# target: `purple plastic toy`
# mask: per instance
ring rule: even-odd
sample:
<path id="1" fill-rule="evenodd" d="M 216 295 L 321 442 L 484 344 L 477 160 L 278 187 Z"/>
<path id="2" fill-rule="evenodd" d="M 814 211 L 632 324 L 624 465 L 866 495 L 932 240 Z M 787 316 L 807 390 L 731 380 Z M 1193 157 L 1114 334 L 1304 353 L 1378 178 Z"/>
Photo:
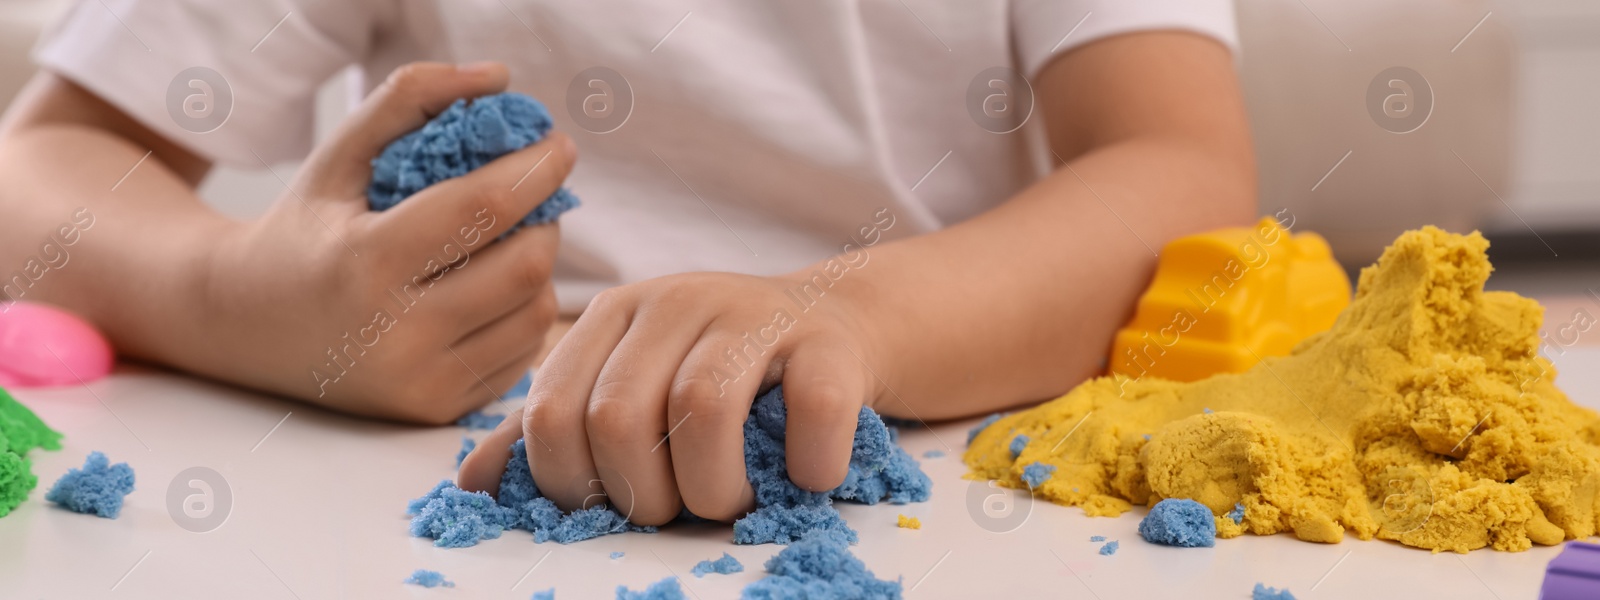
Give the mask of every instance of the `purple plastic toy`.
<path id="1" fill-rule="evenodd" d="M 1561 553 L 1549 563 L 1539 596 L 1539 600 L 1585 600 L 1600 598 L 1600 545 L 1575 541 L 1567 543 Z"/>

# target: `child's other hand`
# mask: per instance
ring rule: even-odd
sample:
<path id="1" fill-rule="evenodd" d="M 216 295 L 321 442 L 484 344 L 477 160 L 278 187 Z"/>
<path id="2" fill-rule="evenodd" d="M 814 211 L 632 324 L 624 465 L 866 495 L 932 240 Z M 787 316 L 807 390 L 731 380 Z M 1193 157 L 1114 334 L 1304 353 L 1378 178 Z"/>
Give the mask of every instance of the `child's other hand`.
<path id="1" fill-rule="evenodd" d="M 420 62 L 397 70 L 311 156 L 270 211 L 258 221 L 243 225 L 212 252 L 206 288 L 208 313 L 198 316 L 212 332 L 210 374 L 362 415 L 443 424 L 509 389 L 531 363 L 558 311 L 549 278 L 560 232 L 555 225 L 527 228 L 498 243 L 498 238 L 560 186 L 576 160 L 571 141 L 557 132 L 538 144 L 503 157 L 470 174 L 431 186 L 387 212 L 369 212 L 365 195 L 373 160 L 389 142 L 419 127 L 455 100 L 503 91 L 508 71 L 499 64 L 451 65 Z"/>
<path id="2" fill-rule="evenodd" d="M 881 389 L 882 382 L 868 365 L 876 355 L 874 338 L 856 300 L 842 284 L 810 304 L 798 299 L 804 280 L 797 277 L 762 277 L 723 273 L 695 273 L 663 277 L 600 293 L 539 369 L 525 408 L 501 425 L 462 465 L 458 484 L 467 489 L 496 492 L 512 441 L 525 436 L 530 465 L 539 489 L 565 511 L 607 502 L 639 525 L 667 523 L 685 507 L 701 517 L 732 521 L 754 507 L 754 496 L 746 476 L 742 428 L 756 393 L 781 382 L 784 386 L 788 418 L 786 446 L 788 474 L 797 485 L 818 491 L 836 488 L 845 478 L 859 409 Z"/>

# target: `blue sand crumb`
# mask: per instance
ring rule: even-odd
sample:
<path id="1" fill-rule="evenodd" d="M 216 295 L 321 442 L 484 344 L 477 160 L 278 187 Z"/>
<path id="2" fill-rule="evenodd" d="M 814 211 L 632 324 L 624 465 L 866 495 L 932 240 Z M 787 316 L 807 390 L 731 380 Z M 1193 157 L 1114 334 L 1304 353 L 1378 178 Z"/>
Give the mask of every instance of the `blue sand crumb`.
<path id="1" fill-rule="evenodd" d="M 1139 534 L 1148 542 L 1165 545 L 1183 547 L 1213 547 L 1215 542 L 1216 528 L 1213 516 L 1208 508 L 1194 500 L 1169 498 L 1160 501 L 1139 524 Z"/>
<path id="2" fill-rule="evenodd" d="M 1210 414 L 1214 411 L 1208 407 L 1204 408 L 1203 409 L 1203 413 L 1208 414 Z"/>
<path id="3" fill-rule="evenodd" d="M 1149 434 L 1143 434 L 1143 439 L 1147 441 L 1151 439 L 1151 435 Z"/>
<path id="4" fill-rule="evenodd" d="M 422 569 L 418 569 L 405 579 L 403 583 L 429 588 L 442 587 L 454 587 L 455 583 L 446 579 L 444 575 L 436 571 Z"/>
<path id="5" fill-rule="evenodd" d="M 642 591 L 633 591 L 624 586 L 617 586 L 616 600 L 687 600 L 676 577 L 668 577 L 652 584 Z"/>
<path id="6" fill-rule="evenodd" d="M 88 455 L 82 468 L 71 469 L 56 482 L 45 496 L 47 500 L 74 512 L 114 519 L 119 516 L 125 497 L 134 490 L 135 478 L 133 470 L 126 462 L 109 465 L 107 457 L 99 451 L 93 451 Z"/>
<path id="7" fill-rule="evenodd" d="M 1236 524 L 1241 523 L 1244 516 L 1244 508 L 1242 503 L 1236 503 L 1235 508 L 1225 515 Z"/>
<path id="8" fill-rule="evenodd" d="M 702 560 L 691 569 L 691 573 L 697 577 L 703 577 L 708 573 L 729 574 L 745 571 L 743 565 L 735 558 L 725 552 L 720 559 L 713 560 Z"/>
<path id="9" fill-rule="evenodd" d="M 625 556 L 625 553 L 621 551 L 614 551 L 609 554 L 610 559 L 619 559 Z"/>
<path id="10" fill-rule="evenodd" d="M 455 463 L 458 469 L 464 460 L 472 451 L 476 446 L 476 441 L 468 437 L 462 437 L 461 447 L 456 457 Z"/>
<path id="11" fill-rule="evenodd" d="M 995 413 L 988 416 L 977 425 L 968 431 L 967 442 L 969 446 L 980 432 L 1003 417 L 1004 413 Z"/>
<path id="12" fill-rule="evenodd" d="M 946 455 L 943 451 L 935 449 L 936 450 L 929 450 L 924 453 L 923 457 L 927 459 L 935 459 L 944 457 Z"/>
<path id="13" fill-rule="evenodd" d="M 1119 548 L 1119 542 L 1114 540 L 1105 543 L 1098 551 L 1100 555 L 1105 555 L 1107 556 L 1115 554 Z"/>
<path id="14" fill-rule="evenodd" d="M 547 590 L 534 592 L 530 598 L 530 600 L 555 600 L 555 591 L 553 587 Z"/>
<path id="15" fill-rule="evenodd" d="M 891 581 L 877 579 L 861 560 L 850 553 L 847 540 L 837 532 L 819 531 L 806 534 L 765 563 L 767 576 L 745 587 L 739 596 L 743 600 L 776 600 L 836 598 L 895 600 L 902 598 L 902 584 L 899 580 Z"/>
<path id="16" fill-rule="evenodd" d="M 745 452 L 747 473 L 756 495 L 758 508 L 733 524 L 736 544 L 789 543 L 814 529 L 835 531 L 852 543 L 857 537 L 832 505 L 834 499 L 873 505 L 881 501 L 897 504 L 927 501 L 933 483 L 905 450 L 891 443 L 889 432 L 875 412 L 865 406 L 858 416 L 853 449 L 845 481 L 830 492 L 810 492 L 793 485 L 788 476 L 785 457 L 786 414 L 781 385 L 758 398 L 745 425 Z M 525 442 L 516 440 L 496 498 L 485 493 L 464 491 L 444 480 L 425 495 L 408 503 L 407 514 L 414 516 L 409 527 L 412 536 L 432 538 L 439 547 L 464 547 L 499 537 L 507 528 L 532 531 L 537 542 L 554 541 L 565 544 L 623 531 L 655 532 L 657 528 L 635 526 L 609 506 L 597 506 L 565 514 L 539 492 L 527 464 Z"/>
<path id="17" fill-rule="evenodd" d="M 737 544 L 790 543 L 815 528 L 838 532 L 849 542 L 857 541 L 856 532 L 848 527 L 832 504 L 835 499 L 871 505 L 883 501 L 895 504 L 926 501 L 930 496 L 932 483 L 914 458 L 891 441 L 888 429 L 874 411 L 865 407 L 859 412 L 851 456 L 844 483 L 829 492 L 810 492 L 795 486 L 788 476 L 785 457 L 786 417 L 782 386 L 777 386 L 754 401 L 751 415 L 744 425 L 746 471 L 756 496 L 757 509 L 734 523 L 734 539 Z"/>
<path id="18" fill-rule="evenodd" d="M 485 413 L 481 411 L 475 411 L 466 415 L 457 420 L 456 425 L 470 429 L 492 430 L 499 426 L 505 419 L 507 415 Z"/>
<path id="19" fill-rule="evenodd" d="M 1017 434 L 1012 440 L 1009 445 L 1009 448 L 1013 456 L 1019 455 L 1031 440 L 1030 437 L 1025 434 Z"/>
<path id="20" fill-rule="evenodd" d="M 1296 600 L 1287 588 L 1279 589 L 1268 587 L 1258 581 L 1255 585 L 1252 591 L 1252 600 Z"/>
<path id="21" fill-rule="evenodd" d="M 1058 467 L 1053 465 L 1035 462 L 1025 467 L 1021 479 L 1032 489 L 1036 488 L 1051 478 Z"/>
<path id="22" fill-rule="evenodd" d="M 458 100 L 419 129 L 403 136 L 386 147 L 372 162 L 372 179 L 367 189 L 368 207 L 380 211 L 390 209 L 408 197 L 438 182 L 466 174 L 502 156 L 526 147 L 544 138 L 553 125 L 549 112 L 541 103 L 523 94 L 501 93 L 468 101 Z M 520 225 L 533 225 L 555 221 L 560 214 L 578 206 L 578 197 L 561 187 L 521 220 Z"/>
<path id="23" fill-rule="evenodd" d="M 529 470 L 524 442 L 519 439 L 513 445 L 497 498 L 482 492 L 468 492 L 457 487 L 448 480 L 442 481 L 424 496 L 408 503 L 407 513 L 413 516 L 410 526 L 411 536 L 433 538 L 437 547 L 466 547 L 475 545 L 481 540 L 498 538 L 507 528 L 533 532 L 536 542 L 554 541 L 565 544 L 623 531 L 655 532 L 657 528 L 637 526 L 627 522 L 624 516 L 604 504 L 564 514 L 552 501 L 540 495 Z"/>
<path id="24" fill-rule="evenodd" d="M 511 389 L 501 396 L 503 400 L 521 400 L 526 398 L 532 386 L 532 372 L 524 374 L 522 378 L 517 381 Z"/>
<path id="25" fill-rule="evenodd" d="M 1089 538 L 1089 541 L 1094 542 L 1104 542 L 1107 538 L 1103 536 L 1096 535 Z"/>

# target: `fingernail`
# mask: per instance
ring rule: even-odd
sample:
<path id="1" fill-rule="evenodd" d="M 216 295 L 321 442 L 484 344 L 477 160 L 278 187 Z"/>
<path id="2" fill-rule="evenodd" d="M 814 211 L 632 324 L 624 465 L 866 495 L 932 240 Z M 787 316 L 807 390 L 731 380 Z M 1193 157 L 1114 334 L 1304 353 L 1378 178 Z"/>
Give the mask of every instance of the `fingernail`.
<path id="1" fill-rule="evenodd" d="M 479 61 L 469 63 L 457 64 L 457 69 L 458 73 L 474 75 L 481 75 L 489 72 L 499 64 L 493 61 Z"/>
<path id="2" fill-rule="evenodd" d="M 577 153 L 577 148 L 573 139 L 569 136 L 562 136 L 562 141 L 561 143 L 564 151 L 568 156 L 575 157 Z"/>

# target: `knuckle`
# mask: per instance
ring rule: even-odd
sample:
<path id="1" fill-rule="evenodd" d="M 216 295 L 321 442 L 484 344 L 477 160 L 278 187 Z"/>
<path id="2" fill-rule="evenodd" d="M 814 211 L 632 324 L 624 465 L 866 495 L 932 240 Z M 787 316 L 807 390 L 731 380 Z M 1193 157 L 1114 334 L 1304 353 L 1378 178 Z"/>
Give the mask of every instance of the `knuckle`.
<path id="1" fill-rule="evenodd" d="M 485 212 L 497 219 L 519 220 L 522 216 L 513 214 L 516 203 L 516 195 L 509 187 L 497 185 L 482 185 L 474 192 L 475 201 L 463 207 L 466 213 L 460 216 L 466 221 L 473 221 L 479 219 Z"/>
<path id="2" fill-rule="evenodd" d="M 668 395 L 669 413 L 676 415 L 694 414 L 698 419 L 713 420 L 729 416 L 729 407 L 735 405 L 723 397 L 723 388 L 708 375 L 697 375 L 681 378 L 673 383 Z"/>
<path id="3" fill-rule="evenodd" d="M 627 295 L 624 287 L 613 287 L 602 290 L 593 297 L 585 313 L 592 311 L 599 313 L 609 313 L 621 308 Z"/>
<path id="4" fill-rule="evenodd" d="M 598 385 L 586 409 L 585 416 L 586 429 L 590 435 L 601 441 L 614 441 L 624 439 L 638 432 L 642 424 L 638 415 L 619 393 L 619 383 Z"/>
<path id="5" fill-rule="evenodd" d="M 414 99 L 421 93 L 427 84 L 429 69 L 427 63 L 409 63 L 394 69 L 385 80 L 386 96 L 398 100 Z"/>
<path id="6" fill-rule="evenodd" d="M 541 253 L 528 253 L 519 257 L 517 268 L 517 274 L 528 289 L 538 289 L 543 287 L 549 282 L 552 272 L 553 265 L 550 257 Z M 536 307 L 543 308 L 544 302 L 541 297 Z"/>
<path id="7" fill-rule="evenodd" d="M 524 429 L 542 437 L 550 437 L 556 435 L 566 428 L 562 425 L 566 415 L 566 411 L 562 409 L 558 401 L 547 393 L 536 390 L 530 393 L 522 416 Z"/>

